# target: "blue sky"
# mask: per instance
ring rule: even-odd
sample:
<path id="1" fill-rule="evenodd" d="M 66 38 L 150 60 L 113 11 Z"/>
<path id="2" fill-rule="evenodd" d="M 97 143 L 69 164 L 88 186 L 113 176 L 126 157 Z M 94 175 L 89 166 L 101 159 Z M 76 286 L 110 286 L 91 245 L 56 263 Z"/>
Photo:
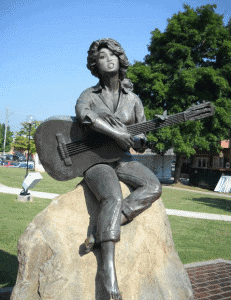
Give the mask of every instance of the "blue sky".
<path id="1" fill-rule="evenodd" d="M 38 120 L 44 120 L 49 117 L 57 115 L 75 115 L 74 109 L 77 98 L 84 89 L 97 83 L 97 78 L 93 77 L 86 67 L 87 52 L 91 43 L 100 38 L 110 37 L 119 41 L 125 50 L 131 64 L 136 60 L 141 61 L 147 53 L 147 46 L 150 41 L 152 31 L 158 27 L 163 33 L 167 24 L 167 19 L 179 11 L 183 11 L 183 3 L 187 3 L 194 8 L 205 4 L 217 4 L 217 13 L 224 14 L 225 25 L 231 15 L 231 0 L 212 1 L 200 0 L 191 1 L 185 0 L 164 0 L 160 1 L 148 0 L 100 0 L 96 1 L 90 0 L 80 1 L 66 0 L 0 0 L 0 26 L 1 30 L 0 43 L 0 99 L 1 103 L 0 118 L 0 123 L 5 123 L 6 108 L 9 107 L 9 124 L 13 132 L 20 130 L 20 123 L 26 121 L 27 115 L 32 115 Z"/>

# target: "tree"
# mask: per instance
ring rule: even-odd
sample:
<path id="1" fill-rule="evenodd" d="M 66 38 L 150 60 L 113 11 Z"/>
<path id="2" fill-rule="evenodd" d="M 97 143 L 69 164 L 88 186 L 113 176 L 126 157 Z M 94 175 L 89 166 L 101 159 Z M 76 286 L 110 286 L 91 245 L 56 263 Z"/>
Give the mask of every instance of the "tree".
<path id="1" fill-rule="evenodd" d="M 219 141 L 230 138 L 231 117 L 231 17 L 226 27 L 223 23 L 223 15 L 215 14 L 216 5 L 207 5 L 193 9 L 188 5 L 184 5 L 184 12 L 179 12 L 168 19 L 168 24 L 165 32 L 161 33 L 159 29 L 155 29 L 151 34 L 151 42 L 148 48 L 149 54 L 144 58 L 144 62 L 136 62 L 128 69 L 128 76 L 134 84 L 134 90 L 141 98 L 145 107 L 145 113 L 148 120 L 153 119 L 156 114 L 162 114 L 165 109 L 171 115 L 185 110 L 193 104 L 199 104 L 204 100 L 211 101 L 216 109 L 214 116 L 200 121 L 189 121 L 148 134 L 148 140 L 155 143 L 154 152 L 162 153 L 173 147 L 176 154 L 176 169 L 174 182 L 179 181 L 183 155 L 189 157 L 195 153 L 196 149 L 220 152 Z"/>
<path id="2" fill-rule="evenodd" d="M 29 123 L 24 122 L 20 124 L 22 125 L 22 127 L 20 131 L 17 133 L 13 144 L 15 150 L 27 151 L 28 150 L 29 142 Z M 31 126 L 30 137 L 30 148 L 29 155 L 34 154 L 36 153 L 36 149 L 33 137 L 37 128 L 40 124 L 42 122 L 36 121 L 34 122 L 33 122 Z"/>
<path id="3" fill-rule="evenodd" d="M 10 131 L 10 127 L 8 125 L 7 128 L 6 137 L 5 152 L 9 152 L 11 148 L 11 146 L 13 139 L 13 132 Z M 4 148 L 4 144 L 5 128 L 5 124 L 0 124 L 0 152 L 3 152 Z"/>

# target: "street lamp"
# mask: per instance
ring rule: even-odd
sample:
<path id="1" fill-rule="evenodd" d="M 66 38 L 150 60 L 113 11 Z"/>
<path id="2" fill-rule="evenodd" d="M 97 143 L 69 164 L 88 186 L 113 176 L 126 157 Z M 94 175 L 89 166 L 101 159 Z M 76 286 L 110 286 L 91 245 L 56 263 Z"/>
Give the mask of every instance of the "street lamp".
<path id="1" fill-rule="evenodd" d="M 29 127 L 29 137 L 28 148 L 27 163 L 26 174 L 25 178 L 27 177 L 28 173 L 28 165 L 29 159 L 30 145 L 30 141 L 31 127 L 35 120 L 34 116 L 31 115 L 27 117 L 26 123 L 28 123 Z"/>

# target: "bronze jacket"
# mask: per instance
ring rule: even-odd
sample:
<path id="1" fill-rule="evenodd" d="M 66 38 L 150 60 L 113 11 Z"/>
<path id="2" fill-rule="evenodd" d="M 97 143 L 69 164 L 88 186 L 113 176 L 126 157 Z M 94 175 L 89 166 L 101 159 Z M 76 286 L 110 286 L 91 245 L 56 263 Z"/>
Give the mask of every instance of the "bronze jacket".
<path id="1" fill-rule="evenodd" d="M 112 110 L 103 98 L 101 92 L 102 88 L 99 82 L 97 85 L 89 88 L 82 92 L 82 93 L 78 99 L 75 108 L 77 117 L 81 123 L 86 124 L 91 124 L 98 117 L 97 113 L 104 111 L 111 113 L 124 124 L 127 125 L 138 123 L 146 121 L 144 110 L 142 103 L 138 96 L 136 95 L 128 89 L 124 88 L 121 89 L 120 95 L 117 107 L 114 113 Z"/>

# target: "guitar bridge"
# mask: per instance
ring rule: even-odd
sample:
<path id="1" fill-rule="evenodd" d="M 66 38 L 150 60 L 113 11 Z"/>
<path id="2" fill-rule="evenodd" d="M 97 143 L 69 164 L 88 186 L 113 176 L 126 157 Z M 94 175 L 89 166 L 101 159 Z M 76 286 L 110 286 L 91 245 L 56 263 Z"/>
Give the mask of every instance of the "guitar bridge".
<path id="1" fill-rule="evenodd" d="M 63 159 L 66 166 L 68 166 L 72 165 L 72 162 L 67 149 L 63 135 L 61 133 L 57 133 L 56 136 L 58 142 L 58 146 L 61 154 L 62 159 Z"/>

